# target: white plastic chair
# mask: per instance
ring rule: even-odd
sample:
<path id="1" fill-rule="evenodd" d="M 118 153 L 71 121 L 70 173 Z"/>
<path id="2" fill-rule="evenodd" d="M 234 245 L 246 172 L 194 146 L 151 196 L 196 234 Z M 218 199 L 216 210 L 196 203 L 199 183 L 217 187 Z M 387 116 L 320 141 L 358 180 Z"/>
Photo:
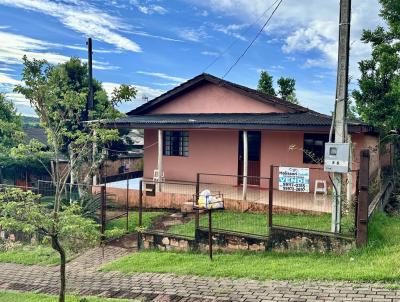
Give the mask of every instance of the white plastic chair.
<path id="1" fill-rule="evenodd" d="M 315 197 L 317 193 L 324 193 L 322 194 L 327 195 L 327 184 L 325 180 L 315 180 L 314 195 Z M 322 187 L 320 186 L 321 184 L 322 186 Z"/>

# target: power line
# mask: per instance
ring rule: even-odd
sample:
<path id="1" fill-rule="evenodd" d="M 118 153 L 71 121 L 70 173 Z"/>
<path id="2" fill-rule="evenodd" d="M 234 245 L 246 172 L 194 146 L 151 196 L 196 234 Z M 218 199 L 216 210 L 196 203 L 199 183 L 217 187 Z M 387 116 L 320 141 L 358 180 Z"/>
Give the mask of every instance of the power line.
<path id="1" fill-rule="evenodd" d="M 269 17 L 260 30 L 256 35 L 248 46 L 243 52 L 231 66 L 223 76 L 222 79 L 224 79 L 238 63 L 245 55 L 257 39 L 261 34 L 270 21 L 277 10 L 283 1 L 284 0 L 280 0 L 279 2 Z"/>
<path id="2" fill-rule="evenodd" d="M 203 69 L 203 73 L 207 71 L 210 68 L 223 56 L 240 40 L 239 38 L 235 38 L 228 46 L 226 49 L 219 53 L 217 57 L 207 65 L 205 69 Z M 257 19 L 257 20 L 250 25 L 243 33 L 243 35 L 246 35 L 253 27 L 256 24 L 265 16 L 268 11 L 274 7 L 279 0 L 276 0 L 273 4 L 266 9 Z"/>

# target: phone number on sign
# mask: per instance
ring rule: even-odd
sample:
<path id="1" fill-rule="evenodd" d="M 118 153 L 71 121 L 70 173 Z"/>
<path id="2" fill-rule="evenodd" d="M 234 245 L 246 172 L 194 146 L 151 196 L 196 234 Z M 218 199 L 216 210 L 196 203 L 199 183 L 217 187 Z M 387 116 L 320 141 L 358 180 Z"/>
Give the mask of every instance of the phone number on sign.
<path id="1" fill-rule="evenodd" d="M 288 191 L 293 191 L 300 192 L 307 191 L 307 189 L 306 185 L 302 184 L 282 184 L 281 189 L 281 190 Z"/>

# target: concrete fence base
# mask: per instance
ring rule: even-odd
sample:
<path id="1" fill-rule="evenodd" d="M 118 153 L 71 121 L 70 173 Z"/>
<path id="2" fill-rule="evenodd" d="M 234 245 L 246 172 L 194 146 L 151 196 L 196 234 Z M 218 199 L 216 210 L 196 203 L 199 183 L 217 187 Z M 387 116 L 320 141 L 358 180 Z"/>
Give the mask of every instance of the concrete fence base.
<path id="1" fill-rule="evenodd" d="M 246 251 L 263 252 L 267 251 L 282 252 L 307 252 L 330 253 L 344 253 L 354 248 L 355 244 L 354 239 L 333 234 L 308 231 L 304 230 L 280 227 L 273 227 L 269 236 L 258 236 L 247 234 L 241 234 L 217 230 L 213 231 L 212 242 L 214 251 L 229 252 Z M 197 251 L 206 252 L 209 250 L 208 235 L 208 230 L 201 228 L 196 230 L 194 238 L 159 232 L 143 232 L 141 238 L 141 247 L 145 249 L 156 249 L 166 251 L 176 251 L 193 252 Z"/>

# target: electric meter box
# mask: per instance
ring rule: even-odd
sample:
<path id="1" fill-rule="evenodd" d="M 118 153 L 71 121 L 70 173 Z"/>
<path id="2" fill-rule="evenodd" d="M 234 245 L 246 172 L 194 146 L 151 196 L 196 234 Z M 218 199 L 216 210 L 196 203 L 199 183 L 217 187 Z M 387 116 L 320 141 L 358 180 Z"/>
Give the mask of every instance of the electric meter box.
<path id="1" fill-rule="evenodd" d="M 329 172 L 343 173 L 347 173 L 351 170 L 349 169 L 350 165 L 350 153 L 351 145 L 348 143 L 326 143 L 325 146 L 324 167 L 324 171 Z"/>

